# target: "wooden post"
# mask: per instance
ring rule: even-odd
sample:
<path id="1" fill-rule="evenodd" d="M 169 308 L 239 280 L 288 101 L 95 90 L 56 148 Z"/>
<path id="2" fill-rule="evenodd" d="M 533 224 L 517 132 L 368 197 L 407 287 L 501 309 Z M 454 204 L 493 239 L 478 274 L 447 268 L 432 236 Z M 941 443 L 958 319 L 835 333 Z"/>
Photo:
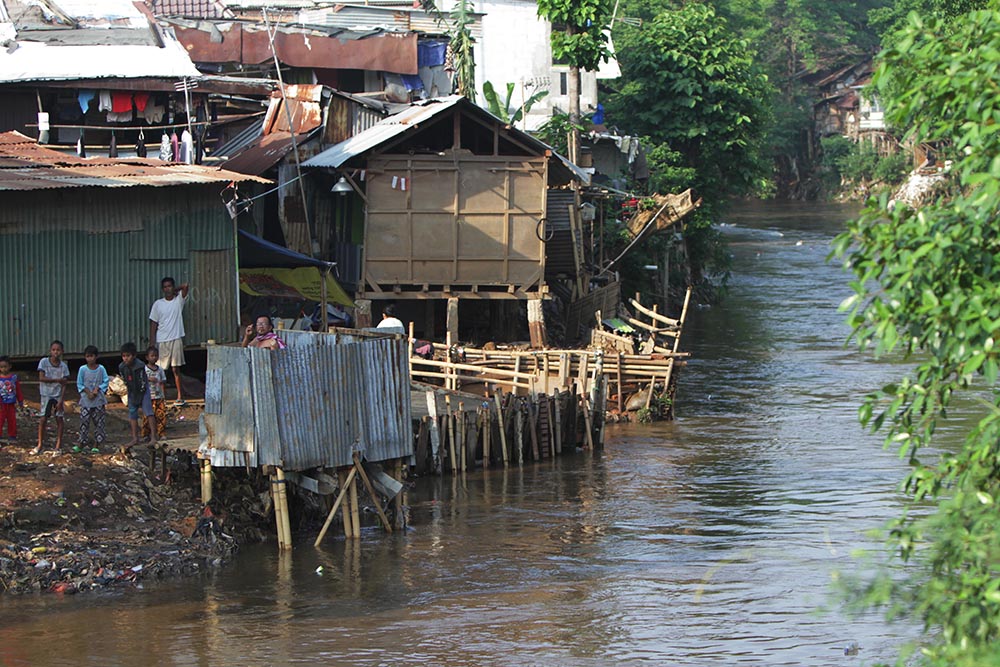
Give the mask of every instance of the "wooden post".
<path id="1" fill-rule="evenodd" d="M 342 521 L 344 528 L 344 533 L 346 538 L 350 538 L 354 537 L 353 530 L 353 525 L 351 519 L 350 501 L 348 496 L 350 487 L 353 481 L 354 470 L 352 466 L 350 473 L 343 469 L 338 470 L 338 478 L 341 489 L 341 494 L 345 496 L 344 501 L 341 506 L 342 514 Z"/>
<path id="2" fill-rule="evenodd" d="M 586 433 L 586 449 L 594 450 L 593 431 L 592 422 L 590 413 L 588 396 L 584 393 L 581 397 Z"/>
<path id="3" fill-rule="evenodd" d="M 429 415 L 430 416 L 429 423 L 432 450 L 433 472 L 440 475 L 442 466 L 440 450 L 441 441 L 437 417 L 437 406 L 435 393 L 431 390 L 426 392 L 426 397 Z"/>
<path id="4" fill-rule="evenodd" d="M 555 444 L 554 450 L 556 454 L 561 454 L 562 450 L 562 417 L 561 412 L 562 392 L 558 391 L 557 392 L 554 397 Z"/>
<path id="5" fill-rule="evenodd" d="M 453 476 L 458 470 L 458 450 L 455 439 L 456 434 L 455 421 L 455 417 L 451 409 L 450 400 L 450 396 L 445 396 L 447 410 L 448 435 L 449 443 L 449 452 Z"/>
<path id="6" fill-rule="evenodd" d="M 405 528 L 406 522 L 404 513 L 405 499 L 405 477 L 404 473 L 405 467 L 405 462 L 404 458 L 400 458 L 395 461 L 394 468 L 394 478 L 403 485 L 403 489 L 394 497 L 394 507 L 396 527 L 401 530 Z"/>
<path id="7" fill-rule="evenodd" d="M 622 374 L 622 361 L 621 363 L 622 355 L 620 351 L 616 354 L 616 377 L 618 392 L 617 406 L 620 414 L 623 410 L 624 399 L 623 397 Z"/>
<path id="8" fill-rule="evenodd" d="M 449 348 L 451 343 L 459 340 L 459 299 L 456 297 L 450 297 L 447 301 L 447 310 L 446 319 L 447 333 L 450 337 Z"/>
<path id="9" fill-rule="evenodd" d="M 366 299 L 359 299 L 355 301 L 355 326 L 360 329 L 372 327 L 371 301 Z M 319 330 L 326 331 L 326 321 L 325 319 Z"/>
<path id="10" fill-rule="evenodd" d="M 466 472 L 467 468 L 467 454 L 468 440 L 466 416 L 464 408 L 464 402 L 460 401 L 458 405 L 458 413 L 457 417 L 458 421 L 459 441 L 459 468 L 462 473 Z"/>
<path id="11" fill-rule="evenodd" d="M 518 465 L 523 466 L 524 460 L 524 449 L 523 424 L 524 420 L 523 409 L 523 405 L 519 400 L 515 398 L 516 403 L 513 407 L 515 417 L 515 442 L 517 449 L 517 459 Z"/>
<path id="12" fill-rule="evenodd" d="M 504 468 L 507 468 L 509 464 L 508 457 L 508 451 L 506 435 L 505 423 L 502 406 L 502 391 L 498 390 L 494 393 L 494 397 L 496 404 L 500 431 L 501 451 Z"/>
<path id="13" fill-rule="evenodd" d="M 352 538 L 357 539 L 361 538 L 360 523 L 360 512 L 357 488 L 357 479 L 355 478 L 349 485 L 349 494 L 348 498 L 350 506 L 350 510 L 352 530 Z"/>
<path id="14" fill-rule="evenodd" d="M 527 303 L 528 324 L 531 348 L 540 349 L 545 347 L 547 342 L 543 309 L 541 299 L 529 299 Z"/>
<path id="15" fill-rule="evenodd" d="M 201 501 L 203 505 L 207 505 L 212 500 L 212 468 L 210 458 L 201 459 L 200 466 L 201 490 Z"/>
<path id="16" fill-rule="evenodd" d="M 554 458 L 556 453 L 555 446 L 556 429 L 554 425 L 553 406 L 553 400 L 551 397 L 547 404 L 547 414 L 549 429 L 549 454 L 550 458 Z"/>
<path id="17" fill-rule="evenodd" d="M 680 340 L 687 313 L 692 289 L 688 287 L 686 292 L 678 325 L 680 327 L 675 338 L 673 349 L 674 353 L 678 353 Z"/>
<path id="18" fill-rule="evenodd" d="M 537 430 L 537 408 L 535 404 L 535 396 L 530 396 L 527 407 L 528 411 L 529 428 L 529 432 L 532 448 L 532 452 L 533 460 L 537 461 L 540 460 L 539 441 Z"/>
<path id="19" fill-rule="evenodd" d="M 353 453 L 354 466 L 365 487 L 372 499 L 376 510 L 387 532 L 392 533 L 392 528 L 390 523 L 382 508 L 378 495 L 374 489 L 359 457 L 357 453 Z"/>
<path id="20" fill-rule="evenodd" d="M 490 461 L 491 435 L 492 433 L 492 410 L 487 403 L 483 415 L 484 428 L 483 443 L 483 466 L 484 470 L 488 469 Z"/>
<path id="21" fill-rule="evenodd" d="M 276 473 L 271 477 L 272 489 L 272 495 L 274 503 L 279 549 L 283 550 L 292 549 L 290 529 L 290 523 L 288 513 L 288 506 L 285 475 L 281 468 L 276 468 Z"/>
<path id="22" fill-rule="evenodd" d="M 338 472 L 338 476 L 341 480 L 340 485 L 340 491 L 333 505 L 319 534 L 314 543 L 315 548 L 319 546 L 329 528 L 338 509 L 341 505 L 348 491 L 348 486 L 353 480 L 356 470 L 352 467 L 351 470 L 346 476 L 342 472 Z M 401 495 L 396 498 L 401 498 Z"/>

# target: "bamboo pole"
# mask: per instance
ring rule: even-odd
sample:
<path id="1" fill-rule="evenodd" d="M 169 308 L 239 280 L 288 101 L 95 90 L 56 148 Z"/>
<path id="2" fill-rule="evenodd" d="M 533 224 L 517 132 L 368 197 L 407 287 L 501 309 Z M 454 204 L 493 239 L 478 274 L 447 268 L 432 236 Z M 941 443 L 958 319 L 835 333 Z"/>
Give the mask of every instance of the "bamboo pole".
<path id="1" fill-rule="evenodd" d="M 502 405 L 502 391 L 498 391 L 493 395 L 496 403 L 500 430 L 501 451 L 504 468 L 509 466 L 505 423 Z"/>
<path id="2" fill-rule="evenodd" d="M 633 307 L 639 312 L 650 317 L 653 321 L 657 321 L 672 327 L 677 327 L 684 319 L 677 320 L 669 318 L 660 314 L 656 310 L 656 305 L 653 311 L 645 307 L 640 303 L 633 299 L 629 301 Z"/>
<path id="3" fill-rule="evenodd" d="M 581 397 L 584 420 L 586 431 L 586 439 L 587 449 L 594 450 L 593 429 L 589 406 L 589 400 L 586 394 Z"/>
<path id="4" fill-rule="evenodd" d="M 349 493 L 348 500 L 351 510 L 352 538 L 357 539 L 361 538 L 360 521 L 360 512 L 357 488 L 357 479 L 355 478 L 349 485 Z"/>
<path id="5" fill-rule="evenodd" d="M 460 401 L 458 405 L 458 419 L 460 438 L 459 468 L 462 473 L 466 472 L 467 468 L 468 428 L 464 407 L 464 402 Z"/>
<path id="6" fill-rule="evenodd" d="M 344 501 L 341 506 L 342 514 L 342 521 L 344 528 L 345 537 L 349 539 L 354 537 L 350 506 L 349 493 L 349 489 L 353 480 L 353 466 L 350 473 L 343 469 L 338 470 L 338 479 L 342 490 L 341 494 L 345 496 Z"/>
<path id="7" fill-rule="evenodd" d="M 433 472 L 440 475 L 442 470 L 441 454 L 440 450 L 441 446 L 441 437 L 439 432 L 436 396 L 433 391 L 426 391 L 426 398 L 429 416 L 430 417 L 429 424 L 432 449 Z"/>
<path id="8" fill-rule="evenodd" d="M 554 425 L 553 406 L 554 397 L 549 397 L 547 404 L 547 413 L 549 428 L 549 457 L 554 458 L 556 453 L 555 448 L 555 444 L 556 430 Z"/>
<path id="9" fill-rule="evenodd" d="M 455 427 L 455 417 L 451 409 L 450 395 L 445 397 L 447 412 L 448 433 L 449 443 L 449 451 L 451 462 L 452 471 L 453 475 L 457 473 L 458 469 L 458 462 L 457 449 L 455 439 L 456 428 Z"/>
<path id="10" fill-rule="evenodd" d="M 683 327 L 686 317 L 689 305 L 690 297 L 692 292 L 691 287 L 688 287 L 686 292 L 679 323 L 681 327 Z M 673 350 L 676 354 L 679 348 L 680 338 L 680 333 L 677 334 L 679 335 L 675 338 Z"/>
<path id="11" fill-rule="evenodd" d="M 490 461 L 490 455 L 492 428 L 492 409 L 487 405 L 483 414 L 484 429 L 483 442 L 483 466 L 484 470 L 488 469 Z"/>
<path id="12" fill-rule="evenodd" d="M 201 501 L 203 505 L 207 505 L 212 499 L 212 468 L 210 458 L 201 459 L 200 466 L 201 494 Z"/>
<path id="13" fill-rule="evenodd" d="M 283 469 L 279 467 L 272 478 L 274 500 L 279 542 L 279 549 L 283 550 L 292 549 L 286 482 Z"/>
<path id="14" fill-rule="evenodd" d="M 360 459 L 357 453 L 353 453 L 354 466 L 365 487 L 372 499 L 376 510 L 387 532 L 392 533 L 392 527 L 382 508 L 380 500 L 371 483 Z"/>
<path id="15" fill-rule="evenodd" d="M 554 398 L 555 433 L 555 454 L 562 454 L 562 440 L 563 436 L 562 429 L 561 392 L 557 392 Z"/>
<path id="16" fill-rule="evenodd" d="M 623 397 L 622 374 L 622 356 L 620 352 L 616 355 L 616 371 L 618 395 L 617 404 L 619 414 L 623 411 Z"/>
<path id="17" fill-rule="evenodd" d="M 529 433 L 532 447 L 532 452 L 533 460 L 537 461 L 540 460 L 539 441 L 537 430 L 537 408 L 534 402 L 535 397 L 531 396 L 527 404 Z"/>
<path id="18" fill-rule="evenodd" d="M 517 461 L 519 466 L 523 466 L 524 462 L 524 443 L 523 424 L 524 420 L 523 409 L 523 404 L 515 398 L 515 405 L 513 407 L 515 423 L 515 441 L 517 449 Z"/>
<path id="19" fill-rule="evenodd" d="M 319 546 L 330 526 L 337 511 L 344 499 L 348 490 L 348 486 L 353 480 L 356 470 L 352 467 L 349 473 L 345 477 L 342 472 L 338 472 L 338 476 L 341 477 L 341 486 L 340 491 L 333 505 L 319 534 L 314 543 L 315 548 Z"/>
<path id="20" fill-rule="evenodd" d="M 394 469 L 394 478 L 403 485 L 403 489 L 394 497 L 394 508 L 396 527 L 400 529 L 404 529 L 406 524 L 404 513 L 405 482 L 403 473 L 404 467 L 404 459 L 400 458 L 395 460 Z"/>

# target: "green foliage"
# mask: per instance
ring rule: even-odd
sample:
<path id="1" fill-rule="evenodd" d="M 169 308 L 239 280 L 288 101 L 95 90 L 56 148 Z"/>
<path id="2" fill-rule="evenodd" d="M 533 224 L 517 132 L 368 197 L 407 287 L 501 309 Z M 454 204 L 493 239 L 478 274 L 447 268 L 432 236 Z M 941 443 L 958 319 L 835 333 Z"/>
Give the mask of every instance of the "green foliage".
<path id="1" fill-rule="evenodd" d="M 679 10 L 664 12 L 638 29 L 623 27 L 619 40 L 619 58 L 625 83 L 607 103 L 610 117 L 628 119 L 630 131 L 648 136 L 657 144 L 665 144 L 682 155 L 684 164 L 697 169 L 698 181 L 691 184 L 710 197 L 747 193 L 752 189 L 764 168 L 759 156 L 769 111 L 763 103 L 770 91 L 766 78 L 754 64 L 754 55 L 746 41 L 736 38 L 712 8 L 701 4 L 690 4 Z"/>
<path id="2" fill-rule="evenodd" d="M 872 9 L 869 13 L 869 21 L 872 27 L 884 40 L 890 39 L 894 33 L 905 27 L 907 18 L 910 13 L 914 12 L 919 16 L 930 18 L 952 19 L 963 17 L 971 11 L 988 8 L 991 4 L 990 0 L 896 0 L 887 6 Z"/>
<path id="3" fill-rule="evenodd" d="M 558 113 L 554 113 L 551 118 L 538 128 L 534 133 L 537 137 L 554 148 L 558 152 L 564 155 L 567 155 L 567 137 L 570 130 L 573 126 L 571 122 L 568 114 Z M 585 129 L 583 124 L 576 124 L 577 131 L 582 131 Z"/>
<path id="4" fill-rule="evenodd" d="M 854 185 L 875 186 L 888 186 L 900 184 L 909 171 L 909 155 L 905 151 L 882 157 L 869 143 L 857 143 L 838 134 L 821 139 L 822 161 L 829 175 L 827 184 L 830 191 L 836 191 L 841 185 L 842 180 Z"/>
<path id="5" fill-rule="evenodd" d="M 473 50 L 474 40 L 471 33 L 471 28 L 475 20 L 469 0 L 458 0 L 450 15 L 452 23 L 449 32 L 450 45 L 454 54 L 456 86 L 457 92 L 472 101 L 476 102 L 475 77 L 475 66 Z"/>
<path id="6" fill-rule="evenodd" d="M 931 520 L 915 520 L 904 514 L 891 526 L 890 545 L 902 559 L 920 566 L 921 578 L 898 585 L 877 580 L 867 589 L 868 601 L 914 612 L 932 631 L 923 650 L 926 664 L 953 667 L 1000 664 L 1000 528 L 997 509 L 1000 498 L 1000 392 L 995 391 L 1000 365 L 1000 231 L 995 220 L 1000 204 L 1000 98 L 996 91 L 1000 60 L 1000 11 L 977 11 L 955 22 L 912 16 L 907 28 L 884 54 L 873 81 L 883 94 L 889 118 L 896 127 L 910 127 L 914 137 L 951 146 L 953 187 L 920 211 L 901 206 L 889 208 L 886 196 L 872 203 L 836 242 L 834 251 L 854 273 L 853 295 L 844 305 L 859 345 L 881 355 L 894 352 L 916 365 L 909 375 L 869 396 L 859 411 L 862 424 L 874 430 L 884 430 L 887 446 L 894 447 L 913 467 L 902 485 L 912 502 L 935 502 L 938 510 Z M 921 461 L 918 454 L 928 445 L 956 395 L 984 385 L 993 390 L 978 412 L 978 422 L 958 451 L 944 453 L 937 463 Z M 891 78 L 895 92 L 884 88 Z"/>
<path id="7" fill-rule="evenodd" d="M 483 86 L 483 94 L 488 106 L 489 111 L 506 123 L 511 124 L 517 123 L 528 113 L 535 103 L 547 96 L 549 91 L 545 90 L 537 91 L 523 101 L 521 105 L 512 109 L 511 105 L 515 83 L 506 83 L 506 98 L 502 103 L 491 82 L 487 81 Z"/>
<path id="8" fill-rule="evenodd" d="M 605 31 L 611 18 L 613 6 L 610 0 L 538 0 L 538 15 L 550 21 L 553 25 L 551 40 L 553 57 L 572 66 L 587 70 L 596 70 L 602 61 L 608 61 L 609 53 Z M 558 30 L 556 26 L 562 26 L 564 30 Z"/>

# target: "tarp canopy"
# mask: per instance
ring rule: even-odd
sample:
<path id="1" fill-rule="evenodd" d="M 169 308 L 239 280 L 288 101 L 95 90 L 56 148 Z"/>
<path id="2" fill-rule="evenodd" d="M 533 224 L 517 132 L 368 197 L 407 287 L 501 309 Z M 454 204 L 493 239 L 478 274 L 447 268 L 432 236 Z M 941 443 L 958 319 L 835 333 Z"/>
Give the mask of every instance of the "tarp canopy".
<path id="1" fill-rule="evenodd" d="M 239 279 L 241 291 L 252 296 L 266 296 L 286 298 L 299 298 L 319 302 L 323 301 L 323 285 L 325 277 L 327 302 L 348 306 L 354 305 L 350 298 L 332 275 L 335 263 L 319 260 L 267 241 L 239 229 Z"/>
<path id="2" fill-rule="evenodd" d="M 334 263 L 319 260 L 263 239 L 243 230 L 238 230 L 238 237 L 239 262 L 240 268 L 267 268 L 271 267 L 294 268 L 312 266 L 324 269 L 334 265 Z"/>

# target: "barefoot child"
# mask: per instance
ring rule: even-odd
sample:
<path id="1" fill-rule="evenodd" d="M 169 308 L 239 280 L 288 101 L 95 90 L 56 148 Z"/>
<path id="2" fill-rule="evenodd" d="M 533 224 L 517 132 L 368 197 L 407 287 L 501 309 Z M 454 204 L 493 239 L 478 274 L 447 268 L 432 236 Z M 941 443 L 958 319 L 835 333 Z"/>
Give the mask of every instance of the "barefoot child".
<path id="1" fill-rule="evenodd" d="M 157 438 L 163 438 L 165 433 L 166 419 L 165 385 L 166 379 L 165 372 L 158 364 L 159 355 L 156 347 L 150 346 L 146 352 L 146 371 L 152 408 L 155 419 Z M 141 426 L 141 434 L 143 438 L 149 437 L 149 424 L 144 421 Z"/>
<path id="2" fill-rule="evenodd" d="M 105 394 L 109 384 L 109 378 L 105 367 L 97 363 L 98 353 L 97 347 L 92 345 L 85 348 L 84 353 L 86 364 L 79 369 L 77 379 L 77 386 L 80 396 L 80 426 L 78 444 L 73 451 L 80 451 L 88 448 L 91 431 L 93 431 L 94 447 L 90 449 L 91 453 L 99 453 L 99 447 L 106 439 L 106 430 L 105 426 L 107 398 Z"/>
<path id="3" fill-rule="evenodd" d="M 138 419 L 141 410 L 151 430 L 151 446 L 155 448 L 157 444 L 156 430 L 149 392 L 148 382 L 144 363 L 136 358 L 137 349 L 134 343 L 128 342 L 121 347 L 122 362 L 119 367 L 119 374 L 126 385 L 128 392 L 128 407 L 131 435 L 131 440 L 121 448 L 122 453 L 128 453 L 130 449 L 138 443 L 139 434 Z"/>
<path id="4" fill-rule="evenodd" d="M 0 433 L 2 437 L 4 423 L 7 427 L 7 443 L 15 443 L 17 435 L 16 408 L 24 409 L 24 401 L 19 380 L 16 374 L 12 373 L 12 367 L 9 357 L 0 355 Z M 0 442 L 4 442 L 1 437 Z"/>
<path id="5" fill-rule="evenodd" d="M 55 340 L 50 345 L 50 353 L 48 357 L 41 359 L 38 365 L 40 394 L 40 416 L 37 445 L 30 453 L 35 454 L 41 453 L 46 425 L 49 417 L 55 417 L 57 426 L 57 434 L 54 452 L 57 453 L 61 451 L 64 427 L 64 392 L 70 373 L 67 365 L 62 359 L 64 347 L 61 341 Z"/>

